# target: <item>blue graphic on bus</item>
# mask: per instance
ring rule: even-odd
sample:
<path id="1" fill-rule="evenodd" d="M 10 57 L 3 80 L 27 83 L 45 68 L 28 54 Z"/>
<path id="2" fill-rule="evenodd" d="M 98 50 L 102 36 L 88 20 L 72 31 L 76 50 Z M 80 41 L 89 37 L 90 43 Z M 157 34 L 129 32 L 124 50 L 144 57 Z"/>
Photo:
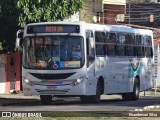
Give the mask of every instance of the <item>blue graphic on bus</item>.
<path id="1" fill-rule="evenodd" d="M 59 63 L 60 68 L 64 68 L 64 63 L 65 62 L 61 61 Z"/>
<path id="2" fill-rule="evenodd" d="M 59 62 L 55 61 L 53 61 L 52 64 L 53 69 L 58 69 L 59 67 Z"/>
<path id="3" fill-rule="evenodd" d="M 140 62 L 136 59 L 132 59 L 130 62 L 130 63 L 128 67 L 128 77 L 131 78 L 136 77 L 134 76 L 139 75 L 140 77 L 141 72 L 140 74 L 141 70 L 141 66 Z"/>

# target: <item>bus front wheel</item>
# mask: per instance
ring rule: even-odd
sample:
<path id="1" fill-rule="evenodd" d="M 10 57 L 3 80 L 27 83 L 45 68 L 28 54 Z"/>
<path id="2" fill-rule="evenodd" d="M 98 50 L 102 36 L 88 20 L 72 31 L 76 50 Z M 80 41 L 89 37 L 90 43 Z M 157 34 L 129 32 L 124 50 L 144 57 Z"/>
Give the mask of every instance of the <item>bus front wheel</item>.
<path id="1" fill-rule="evenodd" d="M 52 101 L 52 95 L 40 95 L 40 99 L 42 104 L 45 105 L 50 105 Z"/>
<path id="2" fill-rule="evenodd" d="M 104 87 L 104 81 L 103 80 L 99 80 L 97 84 L 96 90 L 96 94 L 91 96 L 81 96 L 80 98 L 82 102 L 87 103 L 96 103 L 96 104 L 100 103 L 100 98 L 103 93 Z"/>
<path id="3" fill-rule="evenodd" d="M 133 89 L 133 92 L 129 93 L 126 93 L 122 94 L 123 101 L 124 100 L 138 100 L 139 99 L 140 87 L 139 83 L 138 78 L 135 78 Z"/>
<path id="4" fill-rule="evenodd" d="M 103 84 L 100 80 L 99 80 L 97 84 L 96 93 L 96 95 L 92 96 L 91 101 L 92 99 L 93 103 L 100 103 L 100 97 L 103 92 L 103 86 L 102 88 Z"/>

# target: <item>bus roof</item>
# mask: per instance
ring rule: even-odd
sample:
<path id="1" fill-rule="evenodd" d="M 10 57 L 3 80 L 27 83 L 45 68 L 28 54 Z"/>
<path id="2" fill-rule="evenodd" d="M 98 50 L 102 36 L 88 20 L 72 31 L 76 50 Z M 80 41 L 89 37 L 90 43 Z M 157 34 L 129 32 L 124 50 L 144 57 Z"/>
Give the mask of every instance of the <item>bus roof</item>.
<path id="1" fill-rule="evenodd" d="M 88 23 L 81 21 L 75 22 L 71 22 L 60 21 L 56 22 L 43 22 L 35 23 L 31 23 L 25 26 L 34 25 L 44 25 L 49 24 L 47 25 L 56 24 L 63 24 L 78 25 L 82 26 L 86 29 L 91 30 L 101 30 L 113 32 L 119 32 L 126 33 L 141 34 L 146 35 L 150 35 L 154 34 L 152 32 L 152 30 L 145 29 L 133 28 L 127 26 L 119 25 L 108 25 L 100 24 Z"/>
<path id="2" fill-rule="evenodd" d="M 144 29 L 134 28 L 123 26 L 119 25 L 121 26 L 115 25 L 117 26 L 111 25 L 110 27 L 110 31 L 115 32 L 121 32 L 128 33 L 139 34 L 148 35 L 152 35 L 153 34 L 152 30 Z"/>

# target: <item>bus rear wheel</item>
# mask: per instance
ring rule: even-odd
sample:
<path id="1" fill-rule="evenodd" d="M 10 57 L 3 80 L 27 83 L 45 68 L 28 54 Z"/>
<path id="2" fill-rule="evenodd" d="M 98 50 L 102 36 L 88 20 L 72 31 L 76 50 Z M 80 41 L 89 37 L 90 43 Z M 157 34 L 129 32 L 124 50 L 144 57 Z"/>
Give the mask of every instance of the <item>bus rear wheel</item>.
<path id="1" fill-rule="evenodd" d="M 50 105 L 52 101 L 52 95 L 40 95 L 40 99 L 42 104 L 45 105 Z"/>
<path id="2" fill-rule="evenodd" d="M 140 88 L 138 80 L 135 80 L 133 91 L 132 96 L 133 94 L 133 100 L 138 100 L 139 98 Z"/>

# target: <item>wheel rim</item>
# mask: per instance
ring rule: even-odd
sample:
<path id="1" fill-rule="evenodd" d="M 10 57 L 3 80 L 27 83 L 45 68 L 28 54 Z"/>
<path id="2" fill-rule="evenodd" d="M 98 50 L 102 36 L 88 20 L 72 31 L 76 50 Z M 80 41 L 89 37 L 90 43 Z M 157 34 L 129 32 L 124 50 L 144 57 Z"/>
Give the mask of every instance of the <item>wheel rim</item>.
<path id="1" fill-rule="evenodd" d="M 135 99 L 138 99 L 139 97 L 139 87 L 137 83 L 135 86 Z"/>

